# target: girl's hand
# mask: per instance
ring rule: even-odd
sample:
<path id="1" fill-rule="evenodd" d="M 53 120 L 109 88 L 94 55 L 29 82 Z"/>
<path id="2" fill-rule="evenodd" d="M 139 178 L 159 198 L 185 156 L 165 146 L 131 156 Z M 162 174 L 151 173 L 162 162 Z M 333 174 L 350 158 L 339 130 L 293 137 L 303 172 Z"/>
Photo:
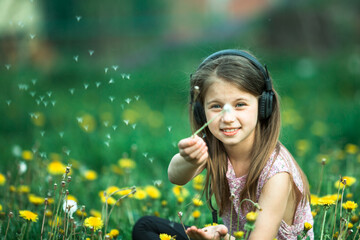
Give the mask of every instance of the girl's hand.
<path id="1" fill-rule="evenodd" d="M 208 149 L 206 144 L 204 140 L 198 136 L 196 135 L 185 139 L 183 139 L 178 143 L 179 153 L 185 160 L 189 162 L 194 164 L 199 165 L 205 161 L 208 157 Z"/>
<path id="2" fill-rule="evenodd" d="M 193 226 L 187 229 L 186 232 L 191 239 L 196 240 L 219 240 L 226 236 L 228 232 L 228 230 L 226 226 L 224 225 L 218 225 L 214 226 L 211 226 L 200 229 L 196 228 L 198 227 Z"/>

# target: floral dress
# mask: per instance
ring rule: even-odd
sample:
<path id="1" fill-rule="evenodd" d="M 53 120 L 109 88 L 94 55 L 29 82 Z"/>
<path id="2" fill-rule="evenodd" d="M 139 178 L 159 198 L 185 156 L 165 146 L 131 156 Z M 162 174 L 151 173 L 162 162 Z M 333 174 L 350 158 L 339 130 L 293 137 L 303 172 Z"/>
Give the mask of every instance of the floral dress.
<path id="1" fill-rule="evenodd" d="M 301 193 L 303 193 L 303 184 L 300 173 L 296 167 L 290 154 L 284 146 L 280 145 L 280 150 L 278 155 L 276 150 L 273 152 L 260 175 L 257 188 L 256 201 L 258 201 L 263 187 L 268 180 L 277 173 L 286 172 L 290 174 L 296 186 Z M 232 232 L 236 231 L 238 224 L 237 220 L 239 219 L 239 230 L 243 230 L 246 222 L 246 214 L 238 213 L 240 201 L 239 196 L 241 191 L 245 185 L 247 175 L 236 178 L 234 170 L 229 160 L 228 161 L 228 169 L 226 175 L 229 184 L 230 192 L 234 194 L 235 198 L 233 200 L 233 208 L 231 212 L 230 206 L 223 211 L 222 218 L 224 223 L 230 231 L 230 219 L 232 219 Z M 313 218 L 311 212 L 310 204 L 308 202 L 304 205 L 300 203 L 297 207 L 292 225 L 290 226 L 282 219 L 277 237 L 278 240 L 292 240 L 292 239 L 296 240 L 298 235 L 300 235 L 304 228 L 304 223 L 307 222 L 313 225 Z M 313 229 L 310 229 L 307 234 L 311 240 L 314 239 Z M 232 218 L 230 217 L 232 212 Z"/>

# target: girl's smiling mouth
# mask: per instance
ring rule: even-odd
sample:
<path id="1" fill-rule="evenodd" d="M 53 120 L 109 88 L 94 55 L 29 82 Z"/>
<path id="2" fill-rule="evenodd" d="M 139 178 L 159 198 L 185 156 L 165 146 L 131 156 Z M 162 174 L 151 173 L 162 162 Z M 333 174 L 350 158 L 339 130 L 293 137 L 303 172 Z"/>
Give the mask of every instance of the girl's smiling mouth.
<path id="1" fill-rule="evenodd" d="M 238 131 L 239 131 L 241 127 L 237 127 L 239 128 L 228 128 L 220 129 L 223 133 L 223 134 L 227 136 L 231 136 L 236 135 Z"/>

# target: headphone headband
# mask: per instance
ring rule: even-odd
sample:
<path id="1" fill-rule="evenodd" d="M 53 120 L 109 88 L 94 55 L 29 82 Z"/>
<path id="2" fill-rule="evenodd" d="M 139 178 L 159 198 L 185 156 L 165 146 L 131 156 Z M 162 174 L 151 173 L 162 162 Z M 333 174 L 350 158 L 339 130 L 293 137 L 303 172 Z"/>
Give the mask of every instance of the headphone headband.
<path id="1" fill-rule="evenodd" d="M 197 69 L 198 70 L 200 69 L 209 62 L 214 60 L 223 56 L 239 56 L 245 58 L 251 62 L 258 70 L 260 70 L 264 78 L 265 82 L 265 91 L 272 91 L 272 86 L 268 71 L 266 65 L 263 67 L 261 63 L 254 57 L 248 53 L 244 51 L 233 49 L 224 49 L 226 50 L 221 50 L 210 55 L 206 58 L 202 62 Z"/>

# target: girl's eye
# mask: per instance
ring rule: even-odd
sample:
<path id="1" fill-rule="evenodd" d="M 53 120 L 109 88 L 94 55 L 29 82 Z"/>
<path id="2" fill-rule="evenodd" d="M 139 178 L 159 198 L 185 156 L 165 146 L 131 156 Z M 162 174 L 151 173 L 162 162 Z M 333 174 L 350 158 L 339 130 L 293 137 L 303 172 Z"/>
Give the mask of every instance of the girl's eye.
<path id="1" fill-rule="evenodd" d="M 211 108 L 216 109 L 220 108 L 222 107 L 218 104 L 215 104 L 211 106 Z"/>
<path id="2" fill-rule="evenodd" d="M 239 103 L 235 105 L 237 106 L 235 107 L 239 107 L 237 108 L 242 107 L 246 105 L 243 103 Z"/>

